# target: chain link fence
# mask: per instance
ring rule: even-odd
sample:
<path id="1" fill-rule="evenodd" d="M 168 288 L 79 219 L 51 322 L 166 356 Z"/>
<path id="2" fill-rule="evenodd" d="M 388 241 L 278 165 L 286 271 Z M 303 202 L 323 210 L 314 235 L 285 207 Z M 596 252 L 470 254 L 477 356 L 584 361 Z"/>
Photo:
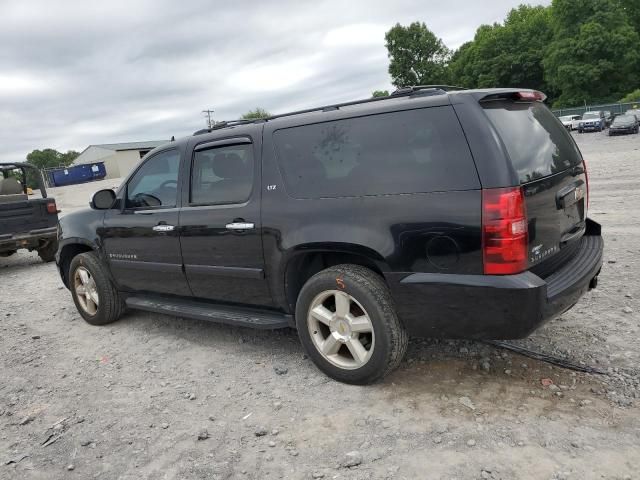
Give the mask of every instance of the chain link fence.
<path id="1" fill-rule="evenodd" d="M 553 113 L 557 116 L 578 115 L 582 115 L 586 112 L 591 111 L 609 111 L 613 114 L 618 114 L 626 112 L 627 110 L 640 108 L 640 101 L 637 102 L 619 103 L 612 103 L 600 105 L 593 105 L 569 108 L 553 110 Z"/>

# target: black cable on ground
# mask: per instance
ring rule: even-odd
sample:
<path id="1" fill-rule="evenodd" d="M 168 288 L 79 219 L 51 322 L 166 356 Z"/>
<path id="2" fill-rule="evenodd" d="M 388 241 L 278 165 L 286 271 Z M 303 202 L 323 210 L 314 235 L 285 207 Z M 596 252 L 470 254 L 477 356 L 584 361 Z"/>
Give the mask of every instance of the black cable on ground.
<path id="1" fill-rule="evenodd" d="M 578 365 L 566 360 L 539 352 L 534 351 L 502 341 L 492 340 L 488 340 L 483 342 L 491 345 L 512 351 L 521 355 L 555 365 L 564 368 L 586 373 L 595 374 L 606 375 L 607 372 L 592 366 L 588 366 Z"/>

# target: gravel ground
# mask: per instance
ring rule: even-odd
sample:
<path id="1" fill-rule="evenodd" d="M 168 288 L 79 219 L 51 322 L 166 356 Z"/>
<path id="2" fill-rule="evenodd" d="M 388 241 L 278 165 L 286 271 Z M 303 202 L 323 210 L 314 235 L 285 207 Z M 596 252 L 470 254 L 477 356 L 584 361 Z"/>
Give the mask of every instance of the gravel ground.
<path id="1" fill-rule="evenodd" d="M 0 479 L 225 479 L 229 478 L 354 479 L 545 479 L 638 478 L 640 470 L 640 303 L 640 277 L 637 256 L 640 251 L 640 135 L 610 138 L 596 133 L 576 136 L 591 169 L 591 216 L 602 224 L 607 248 L 599 287 L 585 296 L 576 307 L 538 331 L 521 345 L 609 371 L 608 375 L 592 375 L 566 370 L 479 343 L 413 340 L 402 368 L 376 386 L 358 387 L 335 383 L 318 372 L 303 353 L 294 331 L 260 332 L 141 312 L 129 312 L 121 321 L 106 327 L 91 327 L 81 319 L 53 264 L 42 264 L 36 254 L 20 253 L 0 261 Z M 96 184 L 51 191 L 66 212 L 84 204 Z"/>

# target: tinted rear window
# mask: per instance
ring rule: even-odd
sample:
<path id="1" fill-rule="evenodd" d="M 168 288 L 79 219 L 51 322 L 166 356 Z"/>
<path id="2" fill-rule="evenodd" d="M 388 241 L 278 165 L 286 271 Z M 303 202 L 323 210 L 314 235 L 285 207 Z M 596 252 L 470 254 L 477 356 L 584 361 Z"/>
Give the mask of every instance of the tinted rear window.
<path id="1" fill-rule="evenodd" d="M 547 107 L 538 102 L 530 103 L 497 102 L 484 105 L 485 112 L 495 127 L 505 145 L 512 163 L 518 174 L 521 183 L 525 183 L 563 171 L 582 162 L 581 156 L 571 136 Z"/>
<path id="2" fill-rule="evenodd" d="M 476 170 L 460 125 L 451 107 L 434 107 L 425 109 L 388 113 L 334 121 L 279 130 L 273 133 L 280 166 L 288 193 L 297 198 L 340 197 L 475 189 L 480 187 Z"/>

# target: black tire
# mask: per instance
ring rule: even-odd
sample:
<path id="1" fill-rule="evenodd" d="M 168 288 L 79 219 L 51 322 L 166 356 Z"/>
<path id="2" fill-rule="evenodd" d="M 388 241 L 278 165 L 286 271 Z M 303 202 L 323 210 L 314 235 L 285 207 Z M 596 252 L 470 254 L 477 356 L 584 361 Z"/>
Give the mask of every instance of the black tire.
<path id="1" fill-rule="evenodd" d="M 94 252 L 86 252 L 76 256 L 71 260 L 68 277 L 69 286 L 76 307 L 85 321 L 92 325 L 105 325 L 113 322 L 119 319 L 124 309 L 124 304 L 119 294 L 110 280 L 97 256 Z M 93 315 L 86 311 L 78 298 L 78 293 L 76 292 L 75 277 L 76 272 L 81 266 L 89 272 L 95 283 L 95 287 L 99 300 L 97 311 Z"/>
<path id="2" fill-rule="evenodd" d="M 40 258 L 45 262 L 51 262 L 55 260 L 55 255 L 58 248 L 58 244 L 57 240 L 52 240 L 43 247 L 36 250 Z"/>
<path id="3" fill-rule="evenodd" d="M 407 333 L 396 313 L 393 301 L 388 288 L 381 277 L 369 269 L 358 265 L 344 264 L 326 269 L 311 277 L 304 285 L 298 297 L 296 305 L 296 325 L 301 342 L 309 356 L 318 368 L 331 378 L 346 383 L 363 385 L 372 383 L 382 378 L 399 366 L 406 352 L 408 341 Z M 313 300 L 326 291 L 337 291 L 347 293 L 364 309 L 370 320 L 375 338 L 369 359 L 361 367 L 353 369 L 342 368 L 333 364 L 320 353 L 312 338 L 308 322 L 309 311 Z"/>

